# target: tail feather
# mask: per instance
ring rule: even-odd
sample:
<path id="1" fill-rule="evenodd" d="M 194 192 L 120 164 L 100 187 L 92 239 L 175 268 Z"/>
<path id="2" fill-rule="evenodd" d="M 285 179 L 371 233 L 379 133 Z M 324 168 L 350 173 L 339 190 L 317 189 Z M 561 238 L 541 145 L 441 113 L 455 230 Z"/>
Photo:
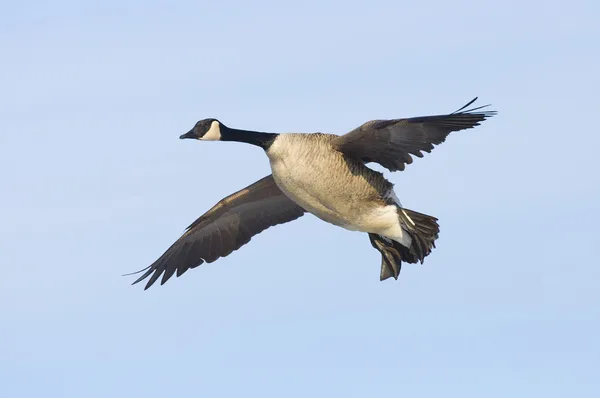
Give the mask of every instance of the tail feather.
<path id="1" fill-rule="evenodd" d="M 397 242 L 377 234 L 369 233 L 370 240 L 373 247 L 380 251 L 382 255 L 380 278 L 382 281 L 391 277 L 398 278 L 401 268 L 402 261 L 409 263 L 423 262 L 425 257 L 430 254 L 432 249 L 435 248 L 435 241 L 439 235 L 439 226 L 437 222 L 437 218 L 399 207 L 398 214 L 404 230 L 411 236 L 412 242 L 410 247 L 408 248 Z"/>
<path id="2" fill-rule="evenodd" d="M 425 257 L 430 254 L 432 249 L 435 248 L 435 241 L 439 236 L 439 227 L 437 218 L 420 213 L 408 209 L 400 208 L 398 210 L 399 217 L 404 229 L 408 232 L 412 239 L 411 247 L 406 250 L 402 250 L 401 253 L 406 252 L 406 259 L 403 255 L 403 260 L 410 263 L 415 263 L 419 260 L 422 264 Z"/>

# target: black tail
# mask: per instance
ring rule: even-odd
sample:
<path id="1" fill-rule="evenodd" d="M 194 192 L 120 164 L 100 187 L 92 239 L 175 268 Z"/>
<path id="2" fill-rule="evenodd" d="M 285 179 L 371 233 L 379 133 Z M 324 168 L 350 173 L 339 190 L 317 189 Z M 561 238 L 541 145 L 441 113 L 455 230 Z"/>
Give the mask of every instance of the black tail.
<path id="1" fill-rule="evenodd" d="M 425 257 L 430 254 L 435 245 L 435 241 L 438 237 L 439 233 L 439 226 L 437 223 L 437 218 L 406 209 L 402 208 L 398 208 L 399 217 L 403 227 L 411 237 L 412 241 L 410 248 L 404 246 L 397 242 L 376 234 L 368 233 L 372 246 L 381 252 L 382 258 L 380 280 L 384 280 L 391 277 L 398 278 L 401 268 L 401 262 L 414 263 L 420 262 L 423 263 Z"/>

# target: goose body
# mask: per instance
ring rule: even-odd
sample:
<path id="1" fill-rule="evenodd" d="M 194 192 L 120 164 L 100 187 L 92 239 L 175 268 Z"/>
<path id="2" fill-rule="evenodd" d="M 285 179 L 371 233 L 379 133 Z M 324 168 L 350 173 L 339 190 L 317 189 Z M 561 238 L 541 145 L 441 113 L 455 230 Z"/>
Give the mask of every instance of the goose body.
<path id="1" fill-rule="evenodd" d="M 266 152 L 269 159 L 273 177 L 279 188 L 293 201 L 308 212 L 327 222 L 349 230 L 376 233 L 410 246 L 410 237 L 402 230 L 397 214 L 397 206 L 392 184 L 384 178 L 382 174 L 365 166 L 363 162 L 355 160 L 334 149 L 332 143 L 336 135 L 319 133 L 305 134 L 284 133 L 277 137 Z"/>
<path id="2" fill-rule="evenodd" d="M 381 253 L 381 266 L 380 279 L 398 278 L 402 262 L 414 263 L 423 261 L 435 246 L 439 228 L 436 218 L 404 208 L 393 191 L 393 184 L 384 178 L 383 174 L 368 167 L 367 163 L 376 162 L 391 171 L 402 170 L 413 161 L 412 156 L 421 157 L 443 142 L 450 132 L 472 128 L 496 113 L 492 111 L 479 111 L 482 107 L 465 110 L 475 99 L 457 111 L 449 114 L 399 119 L 369 121 L 344 135 L 316 133 L 268 133 L 230 128 L 216 119 L 205 119 L 197 122 L 193 129 L 179 138 L 207 141 L 232 141 L 246 143 L 262 148 L 269 160 L 272 174 L 225 198 L 191 224 L 180 238 L 173 243 L 154 263 L 139 272 L 144 272 L 133 284 L 150 277 L 145 288 L 152 286 L 160 276 L 162 285 L 175 274 L 179 276 L 205 262 L 209 263 L 228 255 L 250 241 L 253 236 L 270 227 L 297 219 L 308 212 L 326 222 L 349 230 L 367 233 L 372 246 Z"/>

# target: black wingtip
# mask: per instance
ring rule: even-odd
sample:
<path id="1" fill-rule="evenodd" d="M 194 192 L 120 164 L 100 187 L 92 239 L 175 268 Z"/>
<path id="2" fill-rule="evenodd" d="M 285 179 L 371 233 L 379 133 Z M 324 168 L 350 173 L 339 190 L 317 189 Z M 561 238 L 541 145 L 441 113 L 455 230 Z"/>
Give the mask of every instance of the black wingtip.
<path id="1" fill-rule="evenodd" d="M 132 275 L 137 274 L 141 272 L 146 271 L 143 275 L 142 275 L 132 283 L 131 284 L 132 286 L 137 284 L 146 278 L 156 270 L 151 267 L 153 266 L 149 266 L 141 270 L 127 275 Z M 145 290 L 150 287 L 151 284 L 147 284 L 144 290 Z"/>
<path id="2" fill-rule="evenodd" d="M 491 106 L 491 104 L 488 104 L 469 109 L 465 109 L 467 108 L 475 102 L 478 98 L 479 97 L 476 97 L 470 101 L 465 105 L 460 108 L 454 112 L 450 113 L 453 114 L 463 114 L 472 113 L 474 112 L 482 109 Z M 491 117 L 497 114 L 497 111 L 491 110 L 489 111 L 481 112 L 482 117 L 486 118 Z"/>
<path id="3" fill-rule="evenodd" d="M 120 276 L 129 276 L 138 274 L 147 270 L 152 266 L 149 266 L 145 268 L 134 272 L 123 274 Z"/>
<path id="4" fill-rule="evenodd" d="M 476 97 L 473 99 L 465 105 L 463 106 L 459 109 L 454 112 L 453 113 L 453 114 L 461 112 L 461 111 L 469 106 L 475 102 L 478 98 L 479 97 Z"/>

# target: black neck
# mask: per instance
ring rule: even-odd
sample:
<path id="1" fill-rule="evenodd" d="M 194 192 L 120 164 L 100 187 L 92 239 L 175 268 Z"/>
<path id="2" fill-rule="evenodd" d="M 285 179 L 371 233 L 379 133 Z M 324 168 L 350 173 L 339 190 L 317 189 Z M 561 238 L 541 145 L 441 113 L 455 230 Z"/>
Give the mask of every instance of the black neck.
<path id="1" fill-rule="evenodd" d="M 258 146 L 266 150 L 268 149 L 278 135 L 274 133 L 268 133 L 244 130 L 229 128 L 225 126 L 221 125 L 221 141 L 234 141 L 246 143 Z"/>

